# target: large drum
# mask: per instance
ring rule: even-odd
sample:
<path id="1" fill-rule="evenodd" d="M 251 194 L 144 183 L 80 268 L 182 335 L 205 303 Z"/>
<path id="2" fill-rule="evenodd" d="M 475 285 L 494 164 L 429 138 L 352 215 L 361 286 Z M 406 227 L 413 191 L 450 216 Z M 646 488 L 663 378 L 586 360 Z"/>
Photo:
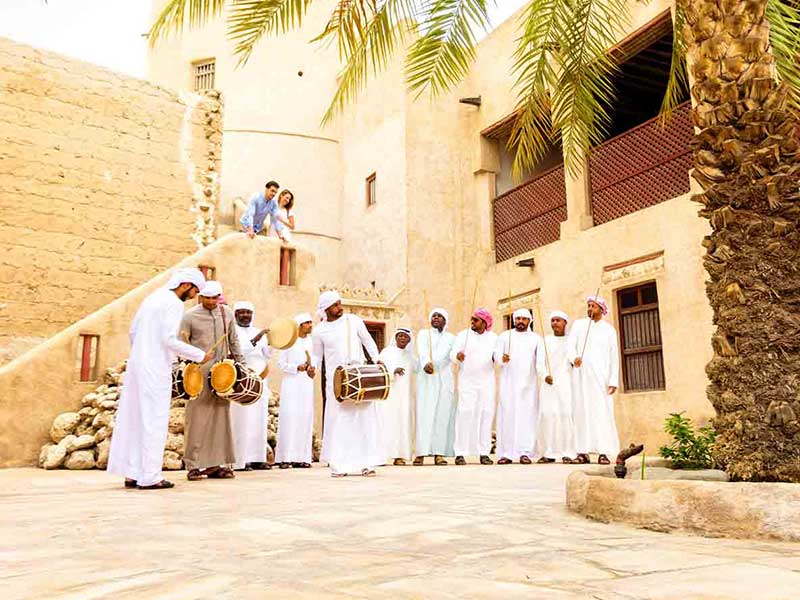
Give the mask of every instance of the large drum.
<path id="1" fill-rule="evenodd" d="M 378 364 L 370 365 L 352 365 L 345 367 L 340 366 L 335 370 L 333 382 L 333 391 L 336 398 L 340 403 L 346 401 L 357 405 L 363 402 L 386 400 L 390 390 L 390 375 L 385 365 Z"/>
<path id="2" fill-rule="evenodd" d="M 230 359 L 226 359 L 212 366 L 209 372 L 209 383 L 217 395 L 225 399 L 245 406 L 254 403 L 261 397 L 263 389 L 263 381 L 258 375 L 242 363 L 236 362 Z"/>
<path id="3" fill-rule="evenodd" d="M 181 361 L 177 363 L 173 364 L 172 375 L 172 399 L 192 399 L 199 395 L 203 389 L 203 376 L 199 365 L 195 363 Z"/>

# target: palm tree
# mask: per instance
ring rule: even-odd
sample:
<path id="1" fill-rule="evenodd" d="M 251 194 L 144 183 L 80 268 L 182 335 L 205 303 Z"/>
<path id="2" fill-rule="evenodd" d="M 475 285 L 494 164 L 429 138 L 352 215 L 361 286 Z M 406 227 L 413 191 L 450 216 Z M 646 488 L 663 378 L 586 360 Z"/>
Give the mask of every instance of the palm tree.
<path id="1" fill-rule="evenodd" d="M 686 58 L 691 69 L 694 124 L 694 176 L 704 191 L 693 199 L 701 204 L 700 215 L 709 220 L 713 231 L 705 240 L 708 297 L 714 314 L 713 359 L 706 368 L 710 381 L 707 394 L 716 411 L 717 457 L 733 477 L 748 480 L 800 481 L 800 136 L 798 126 L 800 101 L 800 0 L 675 0 L 672 67 L 661 114 L 666 118 L 687 82 Z M 561 142 L 566 166 L 574 174 L 580 173 L 589 149 L 602 141 L 610 120 L 607 110 L 613 100 L 613 79 L 619 60 L 609 51 L 630 19 L 626 0 L 532 0 L 522 16 L 512 72 L 518 95 L 516 119 L 509 145 L 515 153 L 514 172 L 520 174 L 536 165 L 554 141 Z M 339 87 L 324 118 L 331 121 L 363 89 L 371 73 L 383 70 L 396 52 L 406 49 L 406 76 L 409 89 L 418 94 L 446 91 L 465 76 L 475 55 L 476 31 L 489 27 L 488 0 L 339 0 L 319 41 L 336 41 L 344 65 Z M 229 35 L 242 62 L 246 62 L 261 38 L 299 26 L 312 0 L 169 0 L 151 30 L 151 44 L 186 25 L 198 25 L 227 11 Z"/>

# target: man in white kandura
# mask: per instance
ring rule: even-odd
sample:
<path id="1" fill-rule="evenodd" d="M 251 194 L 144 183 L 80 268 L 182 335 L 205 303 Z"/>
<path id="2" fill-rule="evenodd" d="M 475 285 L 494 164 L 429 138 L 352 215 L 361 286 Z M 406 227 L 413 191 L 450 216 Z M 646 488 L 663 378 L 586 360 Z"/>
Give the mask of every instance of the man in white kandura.
<path id="1" fill-rule="evenodd" d="M 554 463 L 559 457 L 564 464 L 574 463 L 571 457 L 575 456 L 572 390 L 572 368 L 569 359 L 567 331 L 568 315 L 561 310 L 550 312 L 549 319 L 553 335 L 547 335 L 544 341 L 546 352 L 540 352 L 537 358 L 537 369 L 540 381 L 539 410 L 537 433 L 538 453 L 541 457 L 538 463 Z"/>
<path id="2" fill-rule="evenodd" d="M 424 456 L 433 456 L 436 465 L 448 465 L 446 458 L 453 455 L 455 411 L 454 380 L 450 355 L 455 336 L 447 331 L 448 313 L 444 308 L 434 308 L 428 316 L 430 328 L 420 331 L 417 337 L 418 362 L 417 369 L 416 414 L 416 456 L 413 464 L 417 466 L 424 465 Z"/>
<path id="3" fill-rule="evenodd" d="M 497 417 L 497 444 L 496 453 L 499 458 L 498 464 L 509 464 L 517 460 L 522 464 L 531 464 L 535 446 L 535 429 L 538 410 L 538 401 L 537 358 L 543 351 L 541 337 L 530 329 L 532 318 L 531 313 L 526 309 L 517 309 L 512 316 L 512 328 L 498 336 L 494 359 L 501 368 Z"/>
<path id="4" fill-rule="evenodd" d="M 458 365 L 458 403 L 456 413 L 454 449 L 456 455 L 455 464 L 466 465 L 465 456 L 479 456 L 481 465 L 494 464 L 490 457 L 492 438 L 492 427 L 495 411 L 495 389 L 494 352 L 498 336 L 491 331 L 493 319 L 488 310 L 479 307 L 473 312 L 470 329 L 461 331 L 454 342 L 451 352 L 451 360 Z"/>
<path id="5" fill-rule="evenodd" d="M 589 463 L 589 453 L 599 453 L 598 464 L 610 464 L 609 456 L 615 457 L 620 449 L 619 439 L 615 422 L 613 396 L 618 386 L 619 363 L 617 333 L 613 326 L 602 318 L 608 314 L 608 307 L 603 298 L 587 297 L 587 318 L 577 320 L 572 326 L 568 340 L 569 346 L 569 358 L 573 365 L 572 375 L 573 413 L 577 462 Z"/>
<path id="6" fill-rule="evenodd" d="M 365 402 L 360 404 L 340 403 L 335 399 L 333 387 L 334 374 L 337 367 L 352 364 L 361 364 L 365 362 L 363 346 L 373 361 L 378 361 L 378 348 L 367 330 L 363 320 L 355 315 L 344 313 L 339 294 L 334 290 L 321 293 L 318 303 L 318 312 L 323 320 L 317 327 L 313 335 L 313 359 L 318 365 L 324 360 L 326 384 L 323 440 L 321 461 L 329 464 L 332 477 L 342 477 L 351 473 L 359 473 L 364 476 L 372 476 L 376 474 L 374 467 L 385 463 L 384 449 L 377 407 L 374 402 Z"/>
<path id="7" fill-rule="evenodd" d="M 234 402 L 229 403 L 236 461 L 233 469 L 248 471 L 255 469 L 263 470 L 269 468 L 267 460 L 267 427 L 269 400 L 271 395 L 268 383 L 269 361 L 274 351 L 267 342 L 266 331 L 253 325 L 255 311 L 253 303 L 247 301 L 238 301 L 234 306 L 235 328 L 242 354 L 248 367 L 262 377 L 263 385 L 261 398 L 252 404 L 244 406 Z"/>
<path id="8" fill-rule="evenodd" d="M 167 437 L 172 383 L 172 363 L 177 355 L 197 362 L 210 360 L 211 355 L 200 349 L 180 341 L 177 336 L 179 327 L 184 314 L 184 301 L 193 298 L 205 284 L 204 275 L 196 268 L 183 268 L 176 271 L 171 277 L 166 287 L 156 290 L 145 299 L 136 314 L 129 332 L 131 347 L 118 408 L 107 468 L 108 472 L 125 476 L 125 488 L 154 489 L 167 489 L 175 486 L 162 477 L 163 455 Z"/>
<path id="9" fill-rule="evenodd" d="M 281 352 L 278 365 L 283 374 L 280 396 L 278 438 L 276 450 L 276 461 L 282 470 L 291 466 L 295 468 L 310 468 L 312 460 L 312 442 L 314 418 L 314 380 L 317 365 L 312 360 L 312 316 L 306 312 L 294 317 L 299 329 L 298 338 L 291 347 Z"/>
<path id="10" fill-rule="evenodd" d="M 409 328 L 399 327 L 394 334 L 393 342 L 381 351 L 379 359 L 387 368 L 391 378 L 391 388 L 387 400 L 378 403 L 385 445 L 385 457 L 396 466 L 404 466 L 411 457 L 413 441 L 413 419 L 414 409 L 411 393 L 411 385 L 415 364 L 415 360 L 411 345 L 412 333 Z"/>

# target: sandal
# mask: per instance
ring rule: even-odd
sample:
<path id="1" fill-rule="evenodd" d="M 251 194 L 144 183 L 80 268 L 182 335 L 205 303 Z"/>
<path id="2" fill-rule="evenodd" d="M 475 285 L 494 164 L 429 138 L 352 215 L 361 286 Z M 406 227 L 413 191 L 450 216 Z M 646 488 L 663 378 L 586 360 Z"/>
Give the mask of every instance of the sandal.
<path id="1" fill-rule="evenodd" d="M 445 466 L 449 464 L 447 460 L 442 456 L 435 456 L 434 460 L 434 464 L 437 466 Z"/>
<path id="2" fill-rule="evenodd" d="M 394 467 L 395 466 L 406 466 L 406 462 L 405 459 L 401 458 L 395 458 L 393 462 Z"/>
<path id="3" fill-rule="evenodd" d="M 136 486 L 140 490 L 148 490 L 163 489 L 167 489 L 175 487 L 175 484 L 167 480 L 163 480 L 158 483 L 152 485 L 146 486 Z"/>
<path id="4" fill-rule="evenodd" d="M 578 461 L 572 459 L 568 457 L 562 457 L 561 461 L 562 461 L 563 464 L 574 464 Z"/>
<path id="5" fill-rule="evenodd" d="M 424 456 L 418 456 L 414 459 L 413 464 L 413 466 L 420 466 L 424 465 Z"/>
<path id="6" fill-rule="evenodd" d="M 542 456 L 537 462 L 537 464 L 545 464 L 554 463 L 556 459 L 552 459 Z"/>
<path id="7" fill-rule="evenodd" d="M 598 464 L 603 465 L 607 465 L 611 464 L 609 459 L 605 454 L 601 454 L 598 458 Z"/>
<path id="8" fill-rule="evenodd" d="M 336 478 L 340 478 L 345 477 L 349 474 L 345 473 L 331 472 L 331 477 Z"/>
<path id="9" fill-rule="evenodd" d="M 577 457 L 573 460 L 574 464 L 589 464 L 590 462 L 589 456 L 586 454 L 582 453 L 577 455 Z"/>
<path id="10" fill-rule="evenodd" d="M 133 488 L 137 488 L 137 481 L 129 478 L 125 478 L 124 487 L 129 489 Z"/>
<path id="11" fill-rule="evenodd" d="M 191 469 L 187 474 L 187 479 L 190 481 L 198 481 L 206 478 L 206 474 L 205 474 L 199 469 Z"/>
<path id="12" fill-rule="evenodd" d="M 480 464 L 483 465 L 490 465 L 494 464 L 490 457 L 485 455 L 481 455 L 483 456 L 480 456 Z M 511 462 L 510 460 L 509 463 Z"/>
<path id="13" fill-rule="evenodd" d="M 290 468 L 290 466 L 294 466 L 294 464 L 290 465 L 290 463 L 286 462 L 282 462 L 278 465 L 280 470 L 282 470 Z"/>
<path id="14" fill-rule="evenodd" d="M 367 468 L 363 468 L 361 472 L 361 475 L 365 477 L 375 477 L 376 475 L 376 471 L 372 469 Z"/>
<path id="15" fill-rule="evenodd" d="M 455 459 L 455 464 L 461 466 L 466 465 L 466 461 L 463 456 L 457 456 Z"/>
<path id="16" fill-rule="evenodd" d="M 512 464 L 511 460 L 505 457 L 502 458 L 497 461 L 498 466 L 499 465 L 505 465 Z M 481 457 L 481 464 L 487 464 L 483 462 L 483 457 Z"/>
<path id="17" fill-rule="evenodd" d="M 520 464 L 531 464 L 532 461 L 531 460 L 528 456 L 524 455 L 522 456 L 521 456 L 519 460 Z"/>
<path id="18" fill-rule="evenodd" d="M 248 472 L 253 471 L 253 468 L 248 464 L 243 468 L 239 469 L 235 469 L 235 471 L 240 472 Z"/>
<path id="19" fill-rule="evenodd" d="M 207 477 L 211 479 L 230 479 L 235 478 L 234 472 L 230 469 L 226 467 L 219 467 L 207 473 Z"/>
<path id="20" fill-rule="evenodd" d="M 298 463 L 293 463 L 292 466 L 294 468 L 301 468 L 305 469 L 307 468 L 311 468 L 311 464 L 306 462 L 302 462 Z"/>

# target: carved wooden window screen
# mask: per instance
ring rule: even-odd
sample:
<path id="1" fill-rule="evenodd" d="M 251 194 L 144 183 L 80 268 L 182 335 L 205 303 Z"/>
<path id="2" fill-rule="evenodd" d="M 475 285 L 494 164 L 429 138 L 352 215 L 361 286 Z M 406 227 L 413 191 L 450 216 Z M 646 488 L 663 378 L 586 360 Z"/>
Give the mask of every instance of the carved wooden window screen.
<path id="1" fill-rule="evenodd" d="M 493 205 L 494 228 L 496 261 L 500 262 L 558 240 L 560 235 L 560 223 L 567 219 L 565 182 L 563 164 L 545 172 L 533 179 L 495 198 Z"/>
<path id="2" fill-rule="evenodd" d="M 692 163 L 690 144 L 693 134 L 689 102 L 678 107 L 663 128 L 656 117 L 607 141 L 593 150 L 589 160 L 592 212 L 594 225 L 598 225 L 687 193 L 690 189 L 689 173 Z"/>
<path id="3" fill-rule="evenodd" d="M 194 90 L 199 91 L 213 89 L 215 85 L 215 59 L 210 59 L 193 63 L 194 79 Z"/>
<path id="4" fill-rule="evenodd" d="M 626 392 L 661 390 L 665 389 L 665 380 L 663 362 L 663 354 L 656 282 L 645 284 L 617 291 L 617 301 L 619 316 L 622 359 L 623 385 Z"/>

